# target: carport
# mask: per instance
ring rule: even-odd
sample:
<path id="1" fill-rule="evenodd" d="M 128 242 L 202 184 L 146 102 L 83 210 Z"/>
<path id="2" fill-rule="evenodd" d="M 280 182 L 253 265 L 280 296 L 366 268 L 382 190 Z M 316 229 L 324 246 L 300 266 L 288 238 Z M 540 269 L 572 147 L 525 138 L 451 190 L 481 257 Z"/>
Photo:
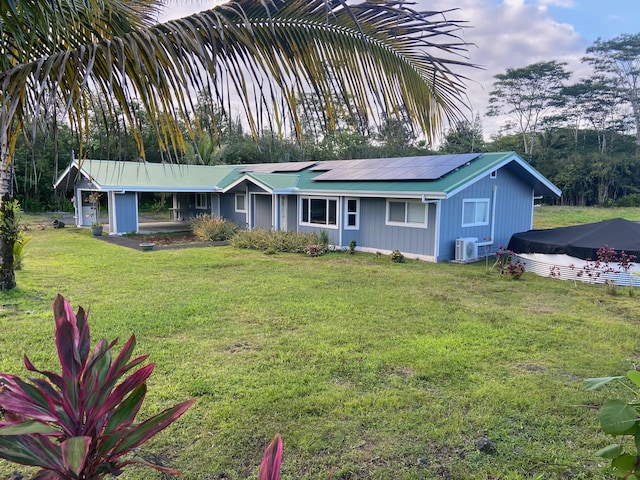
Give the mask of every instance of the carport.
<path id="1" fill-rule="evenodd" d="M 184 221 L 200 213 L 218 215 L 219 205 L 217 184 L 239 167 L 231 166 L 218 166 L 214 168 L 198 165 L 158 164 L 143 162 L 119 162 L 95 160 L 78 160 L 74 159 L 54 184 L 54 188 L 73 191 L 74 215 L 77 226 L 90 226 L 96 219 L 95 203 L 90 201 L 91 194 L 96 192 L 107 197 L 108 223 L 108 231 L 111 236 L 134 232 L 167 231 L 183 230 L 188 227 Z M 138 195 L 143 192 L 171 194 L 173 200 L 170 219 L 166 222 L 153 222 L 153 226 L 140 221 Z"/>

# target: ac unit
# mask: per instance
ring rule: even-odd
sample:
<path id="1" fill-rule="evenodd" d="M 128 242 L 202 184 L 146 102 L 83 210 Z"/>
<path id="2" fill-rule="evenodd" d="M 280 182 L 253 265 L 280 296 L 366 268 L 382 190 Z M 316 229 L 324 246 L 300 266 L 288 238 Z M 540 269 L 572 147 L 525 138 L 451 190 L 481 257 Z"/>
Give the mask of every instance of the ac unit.
<path id="1" fill-rule="evenodd" d="M 478 239 L 475 237 L 469 237 L 465 238 L 460 238 L 456 239 L 455 254 L 455 261 L 466 262 L 471 261 L 477 259 L 478 255 Z"/>

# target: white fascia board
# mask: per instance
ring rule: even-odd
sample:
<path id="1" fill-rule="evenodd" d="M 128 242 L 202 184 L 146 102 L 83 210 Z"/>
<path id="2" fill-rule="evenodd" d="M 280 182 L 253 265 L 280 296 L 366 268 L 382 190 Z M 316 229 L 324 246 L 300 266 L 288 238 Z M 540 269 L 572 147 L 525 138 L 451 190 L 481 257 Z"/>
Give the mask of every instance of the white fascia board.
<path id="1" fill-rule="evenodd" d="M 445 198 L 450 198 L 489 175 L 493 171 L 499 170 L 501 168 L 514 161 L 529 173 L 533 177 L 552 191 L 559 197 L 561 196 L 561 191 L 539 173 L 533 167 L 516 155 L 511 155 L 499 163 L 491 167 L 481 174 L 462 184 L 453 190 L 447 193 Z"/>
<path id="2" fill-rule="evenodd" d="M 293 187 L 286 187 L 288 188 L 274 189 L 273 189 L 271 193 L 273 194 L 280 195 L 295 195 L 299 194 L 299 192 L 297 188 Z"/>
<path id="3" fill-rule="evenodd" d="M 381 191 L 359 190 L 302 190 L 296 189 L 293 193 L 306 196 L 328 196 L 351 197 L 374 198 L 410 198 L 423 199 L 426 195 L 431 199 L 440 199 L 445 198 L 444 192 L 417 192 L 395 191 Z"/>
<path id="4" fill-rule="evenodd" d="M 258 181 L 253 177 L 249 175 L 245 174 L 225 188 L 218 190 L 223 193 L 226 193 L 244 181 L 248 181 L 252 183 L 262 189 L 267 193 L 273 193 L 273 190 L 269 187 Z"/>
<path id="5" fill-rule="evenodd" d="M 58 187 L 65 177 L 71 173 L 72 169 L 76 169 L 80 174 L 84 178 L 88 181 L 95 184 L 100 190 L 99 184 L 94 179 L 92 180 L 91 176 L 86 172 L 78 166 L 77 160 L 73 160 L 70 164 L 62 173 L 59 177 L 58 181 L 53 184 L 54 189 Z"/>
<path id="6" fill-rule="evenodd" d="M 136 186 L 116 185 L 110 185 L 106 186 L 100 186 L 100 191 L 129 192 L 141 192 L 164 193 L 213 193 L 221 191 L 214 186 L 197 188 L 189 187 L 183 187 L 179 188 L 173 187 Z"/>
<path id="7" fill-rule="evenodd" d="M 422 201 L 424 202 L 432 200 L 439 200 L 446 199 L 448 195 L 444 192 L 427 192 L 422 195 Z"/>
<path id="8" fill-rule="evenodd" d="M 73 162 L 72 162 L 59 176 L 57 181 L 53 183 L 53 185 L 54 189 L 58 187 L 59 185 L 63 180 L 70 172 L 72 167 L 76 167 Z"/>
<path id="9" fill-rule="evenodd" d="M 526 170 L 535 178 L 541 183 L 545 185 L 545 186 L 559 197 L 562 195 L 562 191 L 554 185 L 533 168 L 530 164 L 523 160 L 521 160 L 516 157 L 516 159 L 521 166 Z"/>

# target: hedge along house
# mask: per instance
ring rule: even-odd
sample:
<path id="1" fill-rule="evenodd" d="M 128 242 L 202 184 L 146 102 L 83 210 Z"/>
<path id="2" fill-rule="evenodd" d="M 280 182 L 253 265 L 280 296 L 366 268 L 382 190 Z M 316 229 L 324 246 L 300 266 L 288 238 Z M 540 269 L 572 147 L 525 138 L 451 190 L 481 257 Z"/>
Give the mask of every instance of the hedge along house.
<path id="1" fill-rule="evenodd" d="M 137 230 L 137 193 L 143 191 L 173 193 L 173 219 L 187 219 L 201 212 L 223 217 L 246 229 L 258 228 L 306 232 L 326 232 L 332 245 L 345 249 L 354 240 L 358 250 L 387 254 L 396 249 L 406 256 L 434 262 L 454 260 L 471 261 L 486 252 L 490 253 L 507 244 L 512 234 L 532 228 L 534 199 L 543 196 L 559 196 L 561 191 L 514 152 L 392 158 L 222 166 L 163 165 L 96 161 L 72 162 L 55 186 L 72 185 L 78 207 L 92 190 L 107 192 L 109 203 L 110 234 L 119 234 Z M 80 211 L 78 225 L 84 220 Z"/>

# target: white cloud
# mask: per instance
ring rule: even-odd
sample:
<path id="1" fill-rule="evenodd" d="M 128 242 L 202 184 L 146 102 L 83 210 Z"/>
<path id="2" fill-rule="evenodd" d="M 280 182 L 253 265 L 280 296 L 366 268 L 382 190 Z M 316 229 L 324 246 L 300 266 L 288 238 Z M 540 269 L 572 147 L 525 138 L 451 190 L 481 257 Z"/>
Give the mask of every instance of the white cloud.
<path id="1" fill-rule="evenodd" d="M 584 54 L 586 46 L 584 41 L 569 24 L 556 22 L 544 6 L 554 4 L 570 7 L 572 2 L 565 0 L 541 0 L 534 4 L 519 0 L 506 0 L 499 2 L 492 0 L 457 0 L 459 9 L 449 14 L 449 19 L 466 20 L 471 27 L 464 30 L 463 37 L 466 41 L 476 45 L 470 47 L 470 61 L 480 65 L 485 69 L 465 72 L 473 81 L 468 83 L 468 94 L 473 112 L 481 114 L 485 137 L 498 131 L 505 119 L 485 117 L 489 95 L 496 74 L 504 73 L 507 68 L 519 68 L 541 61 L 555 60 L 568 63 L 567 70 L 579 77 L 588 75 L 588 68 L 580 63 L 580 59 Z M 428 1 L 420 0 L 418 9 L 430 10 L 450 8 L 450 2 L 443 0 Z"/>
<path id="2" fill-rule="evenodd" d="M 564 8 L 571 8 L 575 6 L 575 2 L 572 0 L 538 0 L 538 5 L 539 5 L 545 8 L 549 6 L 552 6 Z"/>

